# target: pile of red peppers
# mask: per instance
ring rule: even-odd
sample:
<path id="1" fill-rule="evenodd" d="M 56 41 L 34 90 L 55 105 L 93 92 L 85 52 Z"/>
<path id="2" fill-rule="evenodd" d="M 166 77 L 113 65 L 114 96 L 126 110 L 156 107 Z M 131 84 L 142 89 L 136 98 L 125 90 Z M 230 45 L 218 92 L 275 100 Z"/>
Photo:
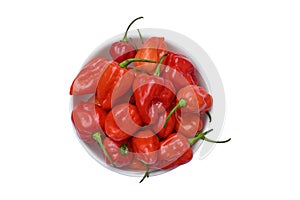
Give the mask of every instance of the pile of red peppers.
<path id="1" fill-rule="evenodd" d="M 213 105 L 213 97 L 199 83 L 193 63 L 187 56 L 169 51 L 163 37 L 151 37 L 144 40 L 141 36 L 142 45 L 137 48 L 135 44 L 130 43 L 127 37 L 127 33 L 132 23 L 144 17 L 139 17 L 132 21 L 128 27 L 122 39 L 112 44 L 109 51 L 111 58 L 94 58 L 83 67 L 72 83 L 69 94 L 75 97 L 88 96 L 88 100 L 77 103 L 74 107 L 72 113 L 72 121 L 80 139 L 87 143 L 97 143 L 107 164 L 117 168 L 121 168 L 125 170 L 144 171 L 144 175 L 140 182 L 144 180 L 152 171 L 173 169 L 190 161 L 193 156 L 192 146 L 199 140 L 217 143 L 224 143 L 230 140 L 220 141 L 215 141 L 205 137 L 211 130 L 203 131 L 204 123 L 203 121 L 210 117 L 209 112 Z"/>

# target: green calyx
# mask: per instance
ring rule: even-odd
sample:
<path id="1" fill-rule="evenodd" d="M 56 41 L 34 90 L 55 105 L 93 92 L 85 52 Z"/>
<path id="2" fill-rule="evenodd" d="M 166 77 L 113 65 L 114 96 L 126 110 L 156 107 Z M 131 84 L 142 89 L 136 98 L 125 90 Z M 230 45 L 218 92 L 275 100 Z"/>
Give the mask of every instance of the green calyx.
<path id="1" fill-rule="evenodd" d="M 122 144 L 120 147 L 120 153 L 122 156 L 126 156 L 129 152 L 129 148 L 126 144 Z"/>

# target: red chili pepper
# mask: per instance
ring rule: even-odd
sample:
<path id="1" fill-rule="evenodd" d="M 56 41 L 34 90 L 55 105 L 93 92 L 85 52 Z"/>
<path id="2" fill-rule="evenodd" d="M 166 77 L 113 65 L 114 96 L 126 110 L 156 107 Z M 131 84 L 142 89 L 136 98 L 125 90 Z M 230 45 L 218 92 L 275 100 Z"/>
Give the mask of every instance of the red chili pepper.
<path id="1" fill-rule="evenodd" d="M 133 158 L 133 153 L 132 153 L 129 141 L 125 141 L 119 142 L 114 141 L 108 137 L 106 137 L 103 142 L 103 144 L 106 150 L 115 166 L 120 168 L 126 166 L 130 164 Z M 111 163 L 107 157 L 105 157 L 106 162 L 109 164 Z"/>
<path id="2" fill-rule="evenodd" d="M 134 77 L 134 75 L 131 70 L 129 70 L 126 68 L 129 63 L 138 61 L 141 62 L 156 62 L 154 61 L 134 58 L 131 58 L 119 63 L 112 61 L 107 65 L 100 78 L 98 82 L 97 91 L 97 97 L 98 101 L 104 110 L 108 110 L 111 109 L 112 105 L 113 105 L 114 101 L 123 95 L 131 88 Z"/>
<path id="3" fill-rule="evenodd" d="M 100 107 L 92 103 L 80 102 L 74 108 L 72 112 L 72 120 L 75 127 L 78 133 L 80 138 L 84 141 L 88 143 L 93 143 L 94 141 L 92 138 L 92 134 L 98 131 L 100 131 L 104 130 L 104 123 L 106 116 L 106 112 Z"/>
<path id="4" fill-rule="evenodd" d="M 165 124 L 166 124 L 169 119 L 174 112 L 180 107 L 182 112 L 188 112 L 201 114 L 206 113 L 211 109 L 213 100 L 211 95 L 206 92 L 205 89 L 200 86 L 194 85 L 189 85 L 177 91 L 177 97 L 179 100 L 176 106 L 172 109 L 167 118 Z"/>
<path id="5" fill-rule="evenodd" d="M 171 53 L 173 52 L 168 52 L 169 56 L 168 56 L 166 64 L 167 66 L 164 70 L 163 77 L 169 80 L 171 80 L 177 90 L 178 90 L 188 85 L 197 85 L 198 83 L 197 77 L 195 75 L 195 69 L 193 65 L 189 59 L 185 56 L 181 54 Z"/>
<path id="6" fill-rule="evenodd" d="M 168 169 L 174 168 L 182 164 L 184 164 L 188 162 L 192 159 L 192 151 L 191 146 L 192 146 L 198 141 L 201 139 L 205 141 L 211 142 L 214 143 L 224 143 L 228 142 L 232 139 L 230 138 L 224 141 L 217 141 L 209 139 L 205 136 L 213 130 L 211 128 L 211 130 L 204 132 L 198 131 L 195 136 L 195 137 L 188 139 L 187 139 L 182 135 L 179 133 L 174 133 L 169 135 L 166 139 L 161 142 L 160 143 L 160 148 L 158 156 L 158 163 L 156 164 L 156 168 L 167 170 Z"/>
<path id="7" fill-rule="evenodd" d="M 176 120 L 175 129 L 176 131 L 181 133 L 182 134 L 186 137 L 190 138 L 194 137 L 197 132 L 197 131 L 201 131 L 203 127 L 203 123 L 202 120 L 198 114 L 192 113 L 183 113 L 182 111 L 181 115 L 177 115 Z M 168 122 L 169 123 L 170 119 Z M 174 114 L 173 116 L 175 116 Z"/>
<path id="8" fill-rule="evenodd" d="M 115 61 L 119 63 L 124 61 L 125 60 L 130 58 L 134 58 L 136 54 L 136 50 L 133 45 L 129 44 L 127 40 L 127 34 L 129 29 L 133 23 L 139 19 L 141 19 L 144 17 L 139 17 L 135 19 L 129 24 L 129 25 L 126 30 L 124 36 L 122 40 L 114 43 L 112 45 L 110 48 L 110 54 Z"/>
<path id="9" fill-rule="evenodd" d="M 164 140 L 160 142 L 160 147 L 158 159 L 157 163 L 153 166 L 152 167 L 156 169 L 159 169 L 166 170 L 174 168 L 182 164 L 184 164 L 188 162 L 192 159 L 193 155 L 193 151 L 190 147 L 190 143 L 188 142 L 184 136 L 179 133 L 172 133 Z"/>
<path id="10" fill-rule="evenodd" d="M 159 61 L 161 57 L 167 53 L 166 47 L 167 49 L 167 47 L 164 41 L 164 38 L 162 37 L 152 37 L 147 40 L 144 43 L 139 50 L 138 50 L 136 55 L 135 58 L 139 58 L 143 59 L 154 60 L 157 62 Z M 147 64 L 139 62 L 137 62 L 133 64 L 137 69 L 146 71 L 147 72 L 152 74 L 155 70 L 156 68 L 156 64 Z M 160 70 L 161 73 L 163 70 L 163 66 Z M 166 62 L 164 61 L 162 64 L 163 64 Z"/>
<path id="11" fill-rule="evenodd" d="M 159 77 L 161 64 L 163 60 L 167 55 L 163 55 L 158 64 L 156 70 L 153 75 L 141 74 L 137 75 L 133 83 L 133 89 L 136 105 L 140 113 L 142 119 L 144 123 L 149 124 L 153 124 L 157 122 L 158 118 L 158 113 L 164 111 L 161 107 L 163 107 L 166 111 L 172 103 L 174 99 L 175 95 L 175 91 L 174 87 L 170 81 L 166 80 L 161 77 Z"/>
<path id="12" fill-rule="evenodd" d="M 143 124 L 138 111 L 136 107 L 133 105 L 126 103 L 115 106 L 112 109 L 108 114 L 106 118 L 105 125 L 105 129 L 106 133 L 109 137 L 115 141 L 119 141 L 124 140 L 128 138 L 134 134 L 142 125 Z"/>
<path id="13" fill-rule="evenodd" d="M 166 165 L 167 164 L 160 165 L 162 166 L 161 169 L 164 170 L 168 170 L 173 169 L 179 166 L 187 163 L 192 160 L 193 156 L 193 152 L 192 148 L 189 148 L 184 154 L 175 161 L 173 163 Z"/>
<path id="14" fill-rule="evenodd" d="M 70 89 L 70 95 L 82 95 L 95 93 L 98 84 L 99 78 L 103 70 L 108 62 L 108 60 L 104 58 L 94 58 L 86 64 L 76 77 L 73 82 Z"/>
<path id="15" fill-rule="evenodd" d="M 203 87 L 195 85 L 189 85 L 179 90 L 177 94 L 177 98 L 180 99 L 185 99 L 187 102 L 186 107 L 181 110 L 184 112 L 193 112 L 202 114 L 209 110 L 210 110 L 211 107 L 213 102 L 212 96 L 206 92 L 206 91 Z"/>
<path id="16" fill-rule="evenodd" d="M 132 144 L 135 155 L 135 156 L 138 160 L 142 162 L 146 165 L 150 165 L 155 163 L 157 160 L 157 155 L 159 147 L 159 141 L 158 137 L 151 131 L 149 130 L 145 130 L 138 132 L 132 139 Z"/>
<path id="17" fill-rule="evenodd" d="M 190 145 L 186 138 L 182 135 L 179 133 L 175 133 L 171 134 L 164 140 L 160 142 L 160 148 L 158 156 L 160 161 L 163 160 L 169 162 L 167 163 L 171 163 L 173 162 L 183 155 L 190 147 Z"/>

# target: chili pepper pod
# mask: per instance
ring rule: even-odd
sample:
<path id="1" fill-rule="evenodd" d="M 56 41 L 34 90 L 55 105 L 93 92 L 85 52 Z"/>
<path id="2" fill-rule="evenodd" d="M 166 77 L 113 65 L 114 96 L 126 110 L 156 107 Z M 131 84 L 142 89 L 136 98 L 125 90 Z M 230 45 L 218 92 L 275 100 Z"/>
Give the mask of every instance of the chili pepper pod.
<path id="1" fill-rule="evenodd" d="M 180 132 L 182 134 L 186 137 L 190 138 L 194 137 L 197 132 L 203 129 L 203 122 L 201 118 L 198 114 L 194 113 L 186 113 L 182 112 L 179 116 L 179 113 L 176 117 L 176 119 L 175 128 L 176 132 Z M 169 122 L 171 120 L 170 118 Z M 175 116 L 174 114 L 173 116 Z"/>
<path id="2" fill-rule="evenodd" d="M 170 170 L 175 168 L 181 165 L 183 165 L 191 161 L 193 157 L 193 150 L 192 148 L 188 148 L 188 150 L 181 155 L 183 156 L 181 156 L 176 160 L 170 164 L 167 164 L 165 163 L 161 165 L 161 169 L 164 170 Z"/>
<path id="3" fill-rule="evenodd" d="M 166 47 L 167 49 L 167 47 L 163 37 L 152 37 L 148 39 L 147 39 L 141 47 L 137 52 L 135 58 L 139 58 L 143 59 L 154 60 L 157 62 L 159 61 L 161 57 L 167 53 Z M 133 64 L 137 69 L 146 71 L 147 72 L 153 74 L 156 68 L 156 64 L 146 64 L 146 65 L 140 62 L 137 62 Z M 160 70 L 161 73 L 163 70 L 163 66 Z M 165 62 L 164 60 L 162 64 L 165 64 L 166 60 Z"/>
<path id="4" fill-rule="evenodd" d="M 173 87 L 170 82 L 168 82 L 163 79 L 159 77 L 152 77 L 145 74 L 141 74 L 135 78 L 133 84 L 133 88 L 136 105 L 141 115 L 142 120 L 146 124 L 153 124 L 157 122 L 158 118 L 158 113 L 164 110 L 168 109 L 173 100 L 175 96 Z"/>
<path id="5" fill-rule="evenodd" d="M 177 92 L 177 98 L 180 99 L 185 99 L 187 102 L 185 107 L 183 109 L 182 107 L 182 112 L 191 112 L 198 113 L 202 114 L 211 109 L 213 101 L 212 96 L 206 92 L 206 91 L 203 87 L 195 85 L 189 85 L 181 89 Z"/>
<path id="6" fill-rule="evenodd" d="M 164 78 L 169 80 L 172 81 L 172 82 L 175 87 L 177 91 L 182 88 L 188 85 L 197 85 L 198 83 L 197 77 L 196 77 L 195 73 L 195 69 L 191 61 L 185 56 L 181 54 L 177 54 L 172 52 L 168 52 L 168 57 L 166 63 L 167 67 L 165 67 L 163 75 Z"/>
<path id="7" fill-rule="evenodd" d="M 133 135 L 142 125 L 143 124 L 138 111 L 136 107 L 135 106 L 128 103 L 123 103 L 112 108 L 112 109 L 108 114 L 105 121 L 105 129 L 106 133 L 109 137 L 115 141 L 121 141 L 126 139 Z"/>
<path id="8" fill-rule="evenodd" d="M 159 156 L 159 160 L 164 160 L 170 162 L 170 163 L 173 162 L 183 155 L 187 150 L 189 147 L 190 149 L 190 145 L 189 143 L 183 135 L 179 133 L 175 133 L 171 134 L 164 140 L 160 142 L 160 148 L 158 156 Z"/>
<path id="9" fill-rule="evenodd" d="M 132 145 L 135 157 L 140 161 L 146 165 L 149 165 L 154 164 L 157 160 L 157 155 L 159 147 L 159 140 L 157 136 L 152 131 L 148 130 L 141 130 L 143 131 L 139 131 L 137 134 L 136 133 L 132 139 Z"/>
<path id="10" fill-rule="evenodd" d="M 213 143 L 224 143 L 228 142 L 232 139 L 230 137 L 229 139 L 222 141 L 218 141 L 212 140 L 206 137 L 207 134 L 213 130 L 212 128 L 211 130 L 204 132 L 198 131 L 194 137 L 192 138 L 188 138 L 188 139 L 181 134 L 179 133 L 174 133 L 169 135 L 164 141 L 160 142 L 160 146 L 158 156 L 158 161 L 156 165 L 156 168 L 164 169 L 162 170 L 172 169 L 188 162 L 192 159 L 193 155 L 192 154 L 192 150 L 191 148 L 197 141 L 202 140 Z"/>
<path id="11" fill-rule="evenodd" d="M 154 168 L 159 169 L 165 170 L 169 169 L 174 168 L 182 164 L 186 163 L 192 159 L 192 154 L 193 154 L 190 143 L 188 141 L 182 134 L 178 133 L 171 133 L 167 138 L 160 142 L 159 148 L 158 159 L 157 163 L 153 166 Z"/>
<path id="12" fill-rule="evenodd" d="M 175 90 L 173 85 L 170 81 L 166 80 L 161 77 L 159 77 L 160 73 L 160 69 L 162 62 L 167 55 L 164 55 L 160 60 L 155 71 L 153 75 L 144 74 L 142 73 L 138 74 L 134 80 L 132 86 L 134 94 L 136 105 L 140 113 L 142 119 L 145 124 L 153 124 L 157 122 L 158 118 L 158 113 L 162 112 L 168 109 L 172 103 L 174 99 L 175 95 Z"/>
<path id="13" fill-rule="evenodd" d="M 108 63 L 108 60 L 104 58 L 94 58 L 86 64 L 79 73 L 76 77 L 72 83 L 70 90 L 70 95 L 80 95 L 91 94 L 95 93 L 98 84 L 99 78 L 103 70 Z"/>
<path id="14" fill-rule="evenodd" d="M 165 126 L 172 114 L 173 115 L 174 114 L 176 110 L 180 108 L 182 112 L 195 113 L 201 114 L 206 113 L 211 109 L 213 101 L 212 96 L 205 91 L 205 89 L 200 86 L 194 85 L 189 85 L 177 91 L 177 98 L 179 99 L 177 105 L 172 109 L 167 118 L 165 124 Z"/>
<path id="15" fill-rule="evenodd" d="M 92 103 L 83 102 L 79 102 L 74 108 L 71 116 L 73 124 L 76 129 L 81 140 L 82 140 L 88 143 L 92 143 L 95 142 L 92 138 L 92 134 L 98 131 L 100 131 L 104 130 L 104 122 L 107 114 L 106 113 L 102 108 Z"/>
<path id="16" fill-rule="evenodd" d="M 104 141 L 103 139 L 103 144 L 106 150 L 115 166 L 119 168 L 124 167 L 130 164 L 133 158 L 133 155 L 130 143 L 128 140 L 119 142 L 114 141 L 108 137 L 105 137 Z M 106 162 L 109 164 L 111 164 L 111 163 L 107 157 L 105 157 Z"/>
<path id="17" fill-rule="evenodd" d="M 127 69 L 127 65 L 133 62 L 139 61 L 140 62 L 150 62 L 154 63 L 156 61 L 140 59 L 135 58 L 131 58 L 124 61 L 119 64 L 119 63 L 112 61 L 109 62 L 105 68 L 102 74 L 99 79 L 97 89 L 97 100 L 104 110 L 110 110 L 115 100 L 122 96 L 123 95 L 131 88 L 133 80 L 134 80 L 134 75 L 132 71 Z"/>
<path id="18" fill-rule="evenodd" d="M 122 40 L 119 41 L 112 44 L 110 48 L 110 54 L 113 59 L 114 60 L 119 63 L 124 61 L 125 60 L 130 58 L 134 58 L 136 54 L 136 50 L 134 46 L 129 43 L 128 44 L 127 34 L 132 24 L 136 21 L 143 18 L 144 17 L 138 17 L 131 22 L 127 28 L 123 37 Z"/>

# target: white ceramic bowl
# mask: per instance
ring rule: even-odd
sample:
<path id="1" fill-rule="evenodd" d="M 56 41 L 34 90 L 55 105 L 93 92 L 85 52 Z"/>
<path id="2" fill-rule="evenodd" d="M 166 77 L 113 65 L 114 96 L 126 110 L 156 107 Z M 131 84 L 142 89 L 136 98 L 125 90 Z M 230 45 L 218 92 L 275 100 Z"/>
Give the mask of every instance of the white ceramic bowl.
<path id="1" fill-rule="evenodd" d="M 183 54 L 187 56 L 193 63 L 195 67 L 201 75 L 197 76 L 201 86 L 203 86 L 213 98 L 213 106 L 210 112 L 213 121 L 210 124 L 206 118 L 204 121 L 204 126 L 203 130 L 208 130 L 212 128 L 215 130 L 207 135 L 208 137 L 216 140 L 220 136 L 223 125 L 225 114 L 225 96 L 223 86 L 219 75 L 212 61 L 201 47 L 193 41 L 185 36 L 176 32 L 170 30 L 149 28 L 149 29 L 140 29 L 144 39 L 146 39 L 155 36 L 160 37 L 164 37 L 167 45 L 167 50 Z M 140 171 L 131 171 L 115 168 L 106 164 L 97 144 L 88 144 L 79 139 L 80 142 L 88 153 L 100 164 L 109 169 L 118 173 L 130 176 L 143 176 L 144 172 Z M 122 33 L 107 40 L 96 48 L 89 56 L 83 64 L 82 67 L 90 60 L 95 57 L 105 57 L 111 59 L 109 53 L 109 49 L 112 43 L 118 41 L 123 37 L 123 33 Z M 200 158 L 203 158 L 211 152 L 215 145 L 212 143 L 200 141 L 192 146 L 195 155 L 198 150 L 201 145 Z M 71 96 L 70 110 L 72 111 L 73 107 L 80 101 L 89 99 L 89 95 L 84 96 Z M 137 30 L 128 32 L 128 38 L 132 39 L 138 45 L 140 45 L 140 40 Z M 151 172 L 151 175 L 156 175 L 168 172 L 160 170 Z M 74 132 L 77 134 L 74 127 Z"/>

